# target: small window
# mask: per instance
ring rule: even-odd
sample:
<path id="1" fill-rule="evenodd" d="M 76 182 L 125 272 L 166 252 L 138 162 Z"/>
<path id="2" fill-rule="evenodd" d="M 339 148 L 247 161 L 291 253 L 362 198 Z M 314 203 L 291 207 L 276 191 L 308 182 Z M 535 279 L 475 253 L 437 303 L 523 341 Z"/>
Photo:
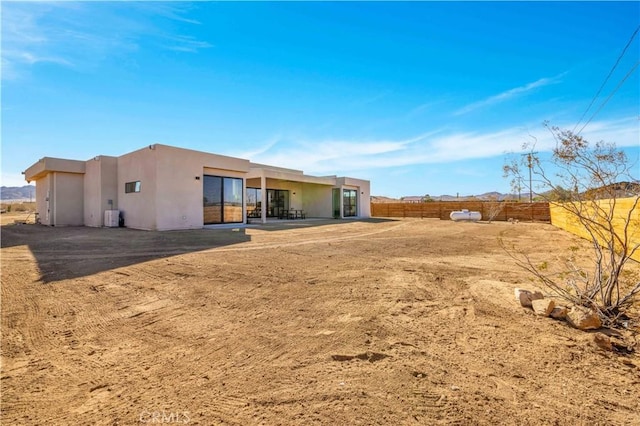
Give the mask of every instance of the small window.
<path id="1" fill-rule="evenodd" d="M 129 182 L 125 183 L 125 193 L 141 192 L 140 191 L 141 185 L 140 181 L 137 181 L 133 182 Z"/>

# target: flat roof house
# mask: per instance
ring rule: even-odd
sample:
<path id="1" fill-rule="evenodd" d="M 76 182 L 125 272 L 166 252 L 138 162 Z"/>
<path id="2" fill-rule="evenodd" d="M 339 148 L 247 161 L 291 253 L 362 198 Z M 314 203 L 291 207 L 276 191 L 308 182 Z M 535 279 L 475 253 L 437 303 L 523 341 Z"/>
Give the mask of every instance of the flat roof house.
<path id="1" fill-rule="evenodd" d="M 252 163 L 248 160 L 159 144 L 155 144 L 118 157 L 100 156 L 84 161 L 43 157 L 24 172 L 26 181 L 36 181 L 36 208 L 40 223 L 53 226 L 113 226 L 108 217 L 116 210 L 120 212 L 127 227 L 146 230 L 173 230 L 202 228 L 207 225 L 242 224 L 250 220 L 265 222 L 271 218 L 370 218 L 370 181 L 346 177 L 305 175 L 302 171 Z"/>

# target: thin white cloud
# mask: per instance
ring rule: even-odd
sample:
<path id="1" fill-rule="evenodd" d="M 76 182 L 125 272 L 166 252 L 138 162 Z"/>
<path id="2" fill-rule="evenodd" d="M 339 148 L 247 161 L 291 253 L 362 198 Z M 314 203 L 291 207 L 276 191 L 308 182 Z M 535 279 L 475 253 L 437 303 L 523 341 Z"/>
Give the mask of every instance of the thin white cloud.
<path id="1" fill-rule="evenodd" d="M 497 104 L 532 91 L 538 88 L 558 83 L 565 73 L 549 78 L 543 78 L 528 84 L 508 90 L 480 101 L 469 104 L 454 112 L 454 115 L 462 115 L 481 108 Z"/>
<path id="2" fill-rule="evenodd" d="M 213 45 L 205 41 L 201 41 L 191 36 L 178 35 L 176 36 L 169 36 L 165 38 L 170 42 L 166 43 L 162 43 L 164 48 L 170 50 L 193 53 L 197 53 L 200 49 L 209 48 L 213 47 Z"/>
<path id="3" fill-rule="evenodd" d="M 415 107 L 408 112 L 406 114 L 404 118 L 407 119 L 411 119 L 422 116 L 427 112 L 431 113 L 434 109 L 441 108 L 452 99 L 448 96 L 445 97 L 442 97 L 425 102 Z"/>
<path id="4" fill-rule="evenodd" d="M 202 24 L 198 20 L 187 18 L 183 15 L 190 10 L 189 4 L 176 5 L 175 3 L 151 1 L 144 1 L 142 2 L 134 2 L 132 5 L 137 8 L 152 14 L 160 15 L 171 20 L 197 25 Z"/>
<path id="5" fill-rule="evenodd" d="M 431 109 L 441 103 L 441 101 L 435 101 L 431 102 L 427 102 L 420 105 L 412 109 L 407 115 L 408 118 L 411 118 L 417 115 L 419 115 Z"/>
<path id="6" fill-rule="evenodd" d="M 615 120 L 590 122 L 581 134 L 585 139 L 593 143 L 600 141 L 615 143 L 617 147 L 638 147 L 640 144 L 640 117 L 631 117 Z"/>
<path id="7" fill-rule="evenodd" d="M 293 159 L 293 163 L 297 169 L 302 169 L 309 173 L 328 173 L 347 168 L 366 168 L 370 161 L 376 162 L 382 160 L 395 157 L 406 150 L 411 146 L 427 139 L 438 132 L 428 132 L 404 140 L 353 141 L 332 139 L 319 141 L 308 140 L 296 142 L 283 143 L 281 148 L 273 151 L 264 150 L 258 155 L 246 157 L 255 162 L 285 167 L 290 167 Z"/>
<path id="8" fill-rule="evenodd" d="M 418 135 L 414 137 L 400 140 L 309 140 L 277 144 L 268 144 L 246 158 L 259 163 L 290 167 L 293 163 L 296 168 L 311 174 L 340 174 L 346 171 L 366 170 L 419 165 L 449 164 L 459 161 L 501 157 L 510 152 L 521 152 L 524 143 L 532 140 L 531 135 L 536 139 L 536 150 L 540 152 L 550 151 L 555 145 L 555 141 L 549 131 L 539 125 L 533 130 L 523 127 L 514 127 L 488 132 L 465 132 L 445 133 L 441 130 Z M 593 123 L 591 131 L 583 135 L 591 142 L 602 140 L 613 142 L 619 147 L 637 146 L 640 134 L 636 117 L 619 120 Z"/>
<path id="9" fill-rule="evenodd" d="M 198 21 L 188 19 L 184 15 L 191 5 L 177 3 L 113 2 L 4 2 L 2 9 L 2 79 L 9 80 L 18 78 L 33 65 L 40 63 L 50 63 L 81 69 L 90 68 L 106 60 L 120 57 L 139 50 L 142 37 L 164 49 L 189 53 L 194 53 L 214 46 L 210 43 L 179 31 L 188 31 L 184 24 L 198 25 Z M 169 25 L 169 21 L 175 21 L 178 25 Z"/>
<path id="10" fill-rule="evenodd" d="M 280 141 L 281 137 L 280 135 L 276 135 L 268 140 L 264 145 L 256 148 L 252 150 L 238 153 L 232 154 L 231 155 L 239 158 L 252 159 L 256 158 L 272 149 L 276 144 Z"/>

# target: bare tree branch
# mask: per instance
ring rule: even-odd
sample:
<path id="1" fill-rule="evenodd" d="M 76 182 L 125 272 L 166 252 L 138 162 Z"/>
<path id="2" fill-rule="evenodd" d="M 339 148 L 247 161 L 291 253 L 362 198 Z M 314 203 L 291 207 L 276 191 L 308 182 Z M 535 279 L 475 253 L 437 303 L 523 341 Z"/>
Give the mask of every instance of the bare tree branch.
<path id="1" fill-rule="evenodd" d="M 589 274 L 570 260 L 553 273 L 545 261 L 544 267 L 534 264 L 527 254 L 514 248 L 508 249 L 502 240 L 503 247 L 521 268 L 529 272 L 556 296 L 575 304 L 588 307 L 599 313 L 607 325 L 616 326 L 624 312 L 640 298 L 640 282 L 629 281 L 623 272 L 627 263 L 640 249 L 640 243 L 632 241 L 632 232 L 637 232 L 640 207 L 640 183 L 633 180 L 631 165 L 622 151 L 617 149 L 614 144 L 601 141 L 591 145 L 581 136 L 570 131 L 552 127 L 545 123 L 545 127 L 551 132 L 556 142 L 551 160 L 545 164 L 536 156 L 527 164 L 520 158 L 512 159 L 503 166 L 504 177 L 510 177 L 512 185 L 521 189 L 524 180 L 523 172 L 531 166 L 537 187 L 536 193 L 557 208 L 562 209 L 592 244 L 593 254 L 593 272 Z M 631 208 L 623 215 L 618 214 L 620 198 L 631 198 Z M 533 153 L 534 144 L 527 144 L 527 148 Z M 529 187 L 530 193 L 535 190 Z"/>

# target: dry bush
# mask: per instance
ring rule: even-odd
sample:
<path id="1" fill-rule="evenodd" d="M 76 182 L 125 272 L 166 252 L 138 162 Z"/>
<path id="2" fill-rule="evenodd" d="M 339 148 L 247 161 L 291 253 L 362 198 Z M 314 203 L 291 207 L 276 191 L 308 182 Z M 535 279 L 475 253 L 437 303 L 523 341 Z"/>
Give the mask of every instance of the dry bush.
<path id="1" fill-rule="evenodd" d="M 569 131 L 547 126 L 557 141 L 550 163 L 544 164 L 534 154 L 533 161 L 526 164 L 515 160 L 504 166 L 504 172 L 518 182 L 526 182 L 522 170 L 530 169 L 538 186 L 537 191 L 565 212 L 591 243 L 593 249 L 590 266 L 578 265 L 575 261 L 575 253 L 569 253 L 562 261 L 552 265 L 547 262 L 534 262 L 526 251 L 503 246 L 518 265 L 532 274 L 539 282 L 556 296 L 577 305 L 585 306 L 598 312 L 606 327 L 629 326 L 630 315 L 640 293 L 640 280 L 637 276 L 626 272 L 625 267 L 635 253 L 640 252 L 640 245 L 630 237 L 639 230 L 638 217 L 640 210 L 640 185 L 627 182 L 633 180 L 631 173 L 635 165 L 631 164 L 623 151 L 617 149 L 614 144 L 602 142 L 591 145 L 580 136 Z M 616 209 L 620 197 L 631 198 L 632 202 L 624 217 L 620 217 Z M 562 202 L 557 202 L 559 195 Z"/>
<path id="2" fill-rule="evenodd" d="M 484 203 L 484 209 L 487 214 L 487 221 L 490 223 L 503 211 L 504 207 L 504 203 L 497 200 L 492 200 Z"/>

